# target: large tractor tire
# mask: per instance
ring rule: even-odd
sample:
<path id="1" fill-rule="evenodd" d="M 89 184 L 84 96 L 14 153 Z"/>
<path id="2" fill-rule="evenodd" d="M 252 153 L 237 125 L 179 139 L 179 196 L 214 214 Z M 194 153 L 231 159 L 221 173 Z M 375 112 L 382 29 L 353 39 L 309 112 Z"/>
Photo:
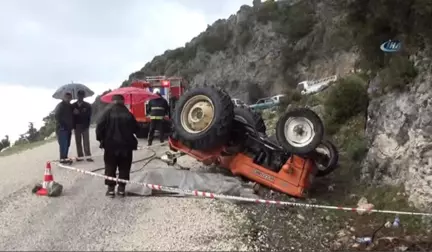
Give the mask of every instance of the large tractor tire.
<path id="1" fill-rule="evenodd" d="M 327 175 L 334 171 L 338 166 L 339 154 L 337 149 L 332 142 L 331 142 L 327 140 L 323 140 L 319 146 L 315 149 L 315 162 L 317 166 L 318 170 L 316 176 L 318 177 L 322 177 Z"/>
<path id="2" fill-rule="evenodd" d="M 173 117 L 174 128 L 177 138 L 192 149 L 201 150 L 210 150 L 223 145 L 228 142 L 234 117 L 234 106 L 229 95 L 223 90 L 212 87 L 202 87 L 193 89 L 181 96 L 177 102 Z"/>
<path id="3" fill-rule="evenodd" d="M 311 110 L 306 108 L 300 108 L 285 113 L 278 121 L 276 127 L 276 136 L 277 140 L 285 150 L 293 154 L 308 154 L 316 149 L 323 139 L 324 129 L 323 123 L 317 114 Z"/>
<path id="4" fill-rule="evenodd" d="M 243 122 L 253 126 L 257 132 L 266 134 L 266 126 L 263 119 L 262 118 L 258 113 L 254 112 L 248 108 L 244 107 L 235 107 L 234 110 L 234 120 Z"/>

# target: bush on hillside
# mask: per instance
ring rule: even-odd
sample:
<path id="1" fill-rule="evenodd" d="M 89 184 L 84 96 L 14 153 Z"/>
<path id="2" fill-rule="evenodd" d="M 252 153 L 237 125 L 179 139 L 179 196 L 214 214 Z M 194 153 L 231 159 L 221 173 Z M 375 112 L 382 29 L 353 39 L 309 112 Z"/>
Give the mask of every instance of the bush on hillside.
<path id="1" fill-rule="evenodd" d="M 278 7 L 278 3 L 274 0 L 268 0 L 263 3 L 260 4 L 258 9 L 256 13 L 256 18 L 258 23 L 266 24 L 270 21 L 273 21 L 277 19 Z"/>
<path id="2" fill-rule="evenodd" d="M 389 62 L 389 65 L 380 72 L 381 80 L 381 87 L 384 92 L 395 91 L 404 91 L 409 85 L 417 75 L 418 73 L 412 62 L 410 61 L 408 57 L 398 55 L 391 58 Z"/>
<path id="3" fill-rule="evenodd" d="M 388 60 L 385 56 L 386 54 L 381 51 L 379 47 L 380 44 L 390 39 L 400 39 L 403 43 L 403 50 L 408 52 L 413 51 L 422 50 L 425 45 L 429 44 L 432 40 L 432 5 L 432 1 L 428 0 L 353 0 L 346 6 L 344 6 L 347 11 L 348 23 L 354 32 L 356 40 L 362 53 L 364 66 L 361 68 L 366 68 L 374 70 L 378 70 L 384 66 Z"/>
<path id="4" fill-rule="evenodd" d="M 279 106 L 283 112 L 288 105 L 297 103 L 301 101 L 303 97 L 299 91 L 295 89 L 287 89 L 284 93 L 285 97 L 282 98 L 280 102 L 280 106 Z"/>
<path id="5" fill-rule="evenodd" d="M 9 136 L 7 135 L 3 138 L 5 139 L 0 140 L 0 152 L 3 149 L 10 147 L 10 143 Z"/>
<path id="6" fill-rule="evenodd" d="M 276 32 L 288 36 L 292 40 L 298 40 L 306 35 L 311 32 L 313 28 L 317 21 L 315 17 L 315 12 L 313 6 L 307 1 L 302 1 L 298 3 L 293 5 L 283 5 L 279 7 L 277 17 L 278 15 L 278 21 L 276 25 Z"/>
<path id="7" fill-rule="evenodd" d="M 183 63 L 187 62 L 195 58 L 197 49 L 196 45 L 186 45 L 188 46 L 178 48 L 173 50 L 169 50 L 165 52 L 166 58 L 169 60 L 175 61 L 179 61 Z"/>
<path id="8" fill-rule="evenodd" d="M 333 125 L 337 126 L 342 124 L 352 117 L 357 115 L 361 113 L 365 113 L 367 109 L 368 104 L 368 100 L 367 87 L 365 81 L 356 75 L 351 76 L 338 80 L 335 84 L 331 86 L 327 96 L 324 102 L 326 117 L 329 126 Z"/>
<path id="9" fill-rule="evenodd" d="M 208 30 L 203 34 L 199 37 L 199 41 L 197 44 L 202 47 L 204 48 L 204 50 L 211 54 L 216 52 L 225 50 L 229 47 L 229 43 L 231 40 L 233 36 L 233 32 L 229 28 L 227 24 L 225 23 L 221 23 L 219 24 L 218 24 L 214 27 L 208 28 Z"/>
<path id="10" fill-rule="evenodd" d="M 245 48 L 250 41 L 252 40 L 253 36 L 252 32 L 248 29 L 244 29 L 238 36 L 238 46 L 242 47 L 240 48 Z"/>

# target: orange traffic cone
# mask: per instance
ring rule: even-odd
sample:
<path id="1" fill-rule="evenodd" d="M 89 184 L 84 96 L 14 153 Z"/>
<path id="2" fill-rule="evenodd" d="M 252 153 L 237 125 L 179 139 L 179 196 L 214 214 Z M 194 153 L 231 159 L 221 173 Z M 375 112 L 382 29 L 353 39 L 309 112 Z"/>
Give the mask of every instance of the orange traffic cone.
<path id="1" fill-rule="evenodd" d="M 49 192 L 49 190 L 52 187 L 54 180 L 51 170 L 51 163 L 47 161 L 46 165 L 42 187 L 38 190 L 36 192 L 37 195 L 44 196 L 48 196 Z"/>

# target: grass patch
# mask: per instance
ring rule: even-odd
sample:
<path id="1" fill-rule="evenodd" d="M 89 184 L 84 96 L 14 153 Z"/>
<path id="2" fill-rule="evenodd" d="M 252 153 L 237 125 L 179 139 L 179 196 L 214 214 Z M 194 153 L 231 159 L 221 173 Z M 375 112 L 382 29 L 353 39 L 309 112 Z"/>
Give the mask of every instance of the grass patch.
<path id="1" fill-rule="evenodd" d="M 8 149 L 3 152 L 0 153 L 0 157 L 8 156 L 11 155 L 15 154 L 31 149 L 41 146 L 47 143 L 49 143 L 55 140 L 55 138 L 53 138 L 51 139 L 38 141 L 30 143 L 15 145 Z"/>

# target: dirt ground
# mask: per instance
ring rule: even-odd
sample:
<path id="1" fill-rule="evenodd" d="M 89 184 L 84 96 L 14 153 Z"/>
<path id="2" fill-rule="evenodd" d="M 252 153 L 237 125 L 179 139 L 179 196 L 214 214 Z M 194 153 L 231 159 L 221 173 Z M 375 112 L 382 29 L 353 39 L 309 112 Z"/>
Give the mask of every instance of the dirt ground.
<path id="1" fill-rule="evenodd" d="M 57 142 L 51 142 L 42 146 L 10 156 L 0 157 L 0 165 L 2 172 L 0 183 L 0 226 L 0 250 L 132 250 L 167 251 L 182 250 L 199 251 L 319 251 L 363 250 L 382 251 L 432 251 L 431 220 L 414 217 L 400 216 L 401 228 L 382 228 L 375 233 L 373 245 L 357 244 L 354 238 L 370 236 L 387 221 L 393 222 L 395 216 L 378 214 L 366 215 L 361 216 L 351 212 L 226 202 L 217 200 L 189 198 L 155 197 L 148 198 L 136 197 L 109 199 L 104 196 L 105 188 L 102 180 L 69 171 L 54 168 L 54 178 L 64 186 L 64 194 L 58 198 L 49 198 L 37 197 L 30 192 L 34 184 L 41 182 L 46 161 L 58 157 Z M 388 209 L 409 210 L 404 193 L 398 188 L 359 188 L 337 174 L 318 180 L 309 200 L 300 200 L 266 190 L 263 191 L 262 198 L 322 204 L 356 206 L 358 200 L 364 196 L 379 209 Z M 83 163 L 76 166 L 90 171 L 104 164 L 99 155 L 93 163 Z M 156 162 L 148 165 L 146 169 L 166 167 L 164 163 Z M 93 142 L 93 153 L 97 155 L 102 153 L 97 147 L 97 143 Z M 146 157 L 150 153 L 143 151 L 136 155 L 136 159 Z M 198 165 L 191 160 L 182 163 L 183 167 Z M 141 170 L 143 165 L 138 163 L 133 166 L 133 171 Z M 155 149 L 160 155 L 168 149 L 160 147 Z M 73 142 L 71 150 L 75 154 Z M 143 140 L 139 145 L 146 145 Z"/>
<path id="2" fill-rule="evenodd" d="M 397 227 L 383 228 L 385 223 L 389 221 L 393 223 L 396 215 L 375 213 L 368 215 L 360 215 L 356 213 L 336 210 L 308 209 L 304 208 L 254 205 L 242 205 L 242 212 L 248 219 L 242 224 L 243 237 L 250 250 L 283 251 L 409 251 L 432 251 L 432 217 L 427 218 L 406 216 L 399 216 L 401 225 Z M 348 190 L 349 185 L 342 182 L 338 185 L 336 179 L 330 177 L 318 181 L 310 199 L 304 200 L 294 199 L 267 189 L 263 190 L 262 197 L 270 199 L 301 202 L 315 204 L 356 207 L 358 200 L 363 196 L 369 199 L 369 202 L 375 204 L 375 208 L 382 209 L 407 211 L 412 210 L 406 206 L 406 198 L 404 193 L 393 188 L 376 188 L 367 190 L 354 187 Z M 360 244 L 355 241 L 359 237 L 374 237 L 372 244 Z"/>

